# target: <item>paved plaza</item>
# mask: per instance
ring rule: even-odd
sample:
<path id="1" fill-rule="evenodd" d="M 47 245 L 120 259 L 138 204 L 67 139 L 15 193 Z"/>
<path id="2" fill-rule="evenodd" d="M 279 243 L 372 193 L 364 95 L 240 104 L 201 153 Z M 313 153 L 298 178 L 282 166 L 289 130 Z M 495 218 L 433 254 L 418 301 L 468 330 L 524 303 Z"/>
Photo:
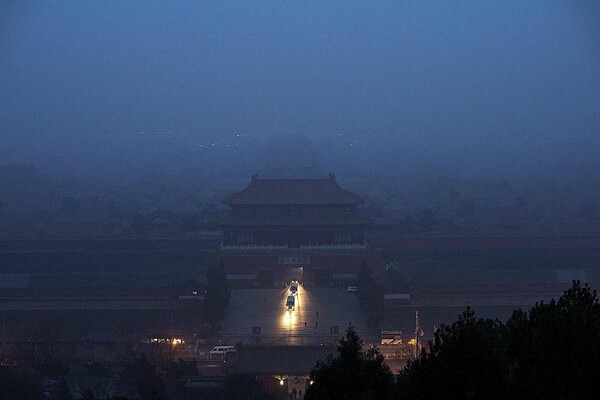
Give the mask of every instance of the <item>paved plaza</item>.
<path id="1" fill-rule="evenodd" d="M 376 333 L 368 326 L 355 293 L 346 293 L 345 288 L 305 288 L 300 285 L 296 301 L 295 311 L 286 311 L 285 304 L 290 289 L 231 289 L 232 297 L 227 317 L 221 325 L 220 333 L 222 340 L 237 343 L 289 344 L 296 345 L 325 343 L 329 344 L 334 343 L 345 334 L 345 330 L 350 322 L 354 325 L 358 333 L 368 341 Z M 253 327 L 260 327 L 260 334 L 253 333 Z"/>

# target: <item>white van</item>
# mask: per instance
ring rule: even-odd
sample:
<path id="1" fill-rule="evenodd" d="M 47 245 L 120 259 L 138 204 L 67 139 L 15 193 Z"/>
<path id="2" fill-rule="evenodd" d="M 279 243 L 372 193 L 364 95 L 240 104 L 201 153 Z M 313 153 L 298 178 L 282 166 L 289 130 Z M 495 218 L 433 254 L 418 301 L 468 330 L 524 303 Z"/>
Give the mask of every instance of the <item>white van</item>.
<path id="1" fill-rule="evenodd" d="M 228 352 L 234 352 L 236 347 L 232 346 L 215 346 L 209 351 L 209 355 L 213 356 L 215 355 L 219 355 L 223 356 Z"/>

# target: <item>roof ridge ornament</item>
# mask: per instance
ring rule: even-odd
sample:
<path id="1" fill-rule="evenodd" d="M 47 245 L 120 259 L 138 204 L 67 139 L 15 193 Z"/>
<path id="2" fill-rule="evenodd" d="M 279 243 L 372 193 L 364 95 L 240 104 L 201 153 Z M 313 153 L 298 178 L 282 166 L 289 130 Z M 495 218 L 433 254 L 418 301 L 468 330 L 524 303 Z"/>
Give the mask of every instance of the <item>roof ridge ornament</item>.
<path id="1" fill-rule="evenodd" d="M 336 181 L 335 174 L 336 173 L 329 173 L 329 177 L 332 181 Z"/>

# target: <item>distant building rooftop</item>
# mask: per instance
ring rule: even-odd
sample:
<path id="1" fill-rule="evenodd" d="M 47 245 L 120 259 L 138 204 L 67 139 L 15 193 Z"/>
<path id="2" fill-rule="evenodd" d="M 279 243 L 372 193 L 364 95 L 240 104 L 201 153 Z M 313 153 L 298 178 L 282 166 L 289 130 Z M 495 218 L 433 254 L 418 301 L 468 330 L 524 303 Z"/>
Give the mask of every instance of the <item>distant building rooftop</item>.
<path id="1" fill-rule="evenodd" d="M 224 199 L 224 203 L 234 206 L 257 205 L 357 205 L 364 201 L 360 195 L 340 188 L 336 181 L 335 176 L 330 174 L 329 178 L 321 179 L 260 179 L 254 174 L 248 187 L 241 191 L 229 195 Z"/>

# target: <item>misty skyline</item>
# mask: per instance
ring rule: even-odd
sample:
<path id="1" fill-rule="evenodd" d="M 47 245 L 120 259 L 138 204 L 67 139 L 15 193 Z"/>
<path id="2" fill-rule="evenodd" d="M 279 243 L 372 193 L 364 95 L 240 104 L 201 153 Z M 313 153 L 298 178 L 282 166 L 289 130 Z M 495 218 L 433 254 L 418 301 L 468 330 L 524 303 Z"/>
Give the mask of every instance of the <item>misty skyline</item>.
<path id="1" fill-rule="evenodd" d="M 336 3 L 259 2 L 254 4 L 183 2 L 172 4 L 137 2 L 7 2 L 0 4 L 0 126 L 2 163 L 33 163 L 47 169 L 66 170 L 80 162 L 91 168 L 111 160 L 139 165 L 155 162 L 207 163 L 207 147 L 248 145 L 243 151 L 219 159 L 235 159 L 240 153 L 259 158 L 264 143 L 277 134 L 302 134 L 321 144 L 343 143 L 345 151 L 337 148 L 331 157 L 356 156 L 393 166 L 387 158 L 398 154 L 410 162 L 423 159 L 440 166 L 468 170 L 470 158 L 517 168 L 539 158 L 556 162 L 597 162 L 600 124 L 600 6 L 593 2 L 550 3 L 546 2 L 424 3 L 420 2 Z M 350 149 L 354 140 L 364 151 Z"/>

